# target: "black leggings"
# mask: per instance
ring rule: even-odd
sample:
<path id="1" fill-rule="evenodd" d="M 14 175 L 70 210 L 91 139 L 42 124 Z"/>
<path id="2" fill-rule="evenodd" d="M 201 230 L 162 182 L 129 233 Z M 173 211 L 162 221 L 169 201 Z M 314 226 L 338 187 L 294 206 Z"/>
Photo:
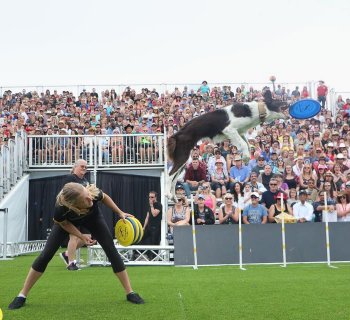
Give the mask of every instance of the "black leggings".
<path id="1" fill-rule="evenodd" d="M 96 239 L 103 249 L 111 263 L 114 272 L 121 272 L 125 270 L 124 264 L 113 242 L 113 239 L 111 234 L 101 213 L 99 212 L 87 217 L 82 221 L 80 225 L 86 227 L 91 233 L 93 238 Z M 61 227 L 57 224 L 54 224 L 51 233 L 43 250 L 33 263 L 32 267 L 35 271 L 43 273 L 51 260 L 59 248 L 62 242 L 66 238 L 68 233 Z"/>

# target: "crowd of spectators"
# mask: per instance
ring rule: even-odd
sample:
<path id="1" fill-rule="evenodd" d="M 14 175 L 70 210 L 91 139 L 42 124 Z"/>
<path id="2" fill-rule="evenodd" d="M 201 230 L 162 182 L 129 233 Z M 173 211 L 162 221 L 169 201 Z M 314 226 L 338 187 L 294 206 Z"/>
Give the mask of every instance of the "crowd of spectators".
<path id="1" fill-rule="evenodd" d="M 249 143 L 251 154 L 249 159 L 242 158 L 241 151 L 228 140 L 216 146 L 209 140 L 200 141 L 193 150 L 182 181 L 185 194 L 188 198 L 191 192 L 197 192 L 205 205 L 215 212 L 216 202 L 232 200 L 235 205 L 239 193 L 244 199 L 246 206 L 255 204 L 252 194 L 258 194 L 260 202 L 268 210 L 266 218 L 260 220 L 266 222 L 273 222 L 273 210 L 277 212 L 281 209 L 277 202 L 277 193 L 282 192 L 286 197 L 286 207 L 293 214 L 294 204 L 306 195 L 306 202 L 314 207 L 310 218 L 309 211 L 305 220 L 322 221 L 325 201 L 328 211 L 336 211 L 335 220 L 350 221 L 349 197 L 350 193 L 350 131 L 349 127 L 350 99 L 343 100 L 341 96 L 337 98 L 334 115 L 327 104 L 328 87 L 320 80 L 317 90 L 317 98 L 322 106 L 321 112 L 312 119 L 299 120 L 291 118 L 287 120 L 277 120 L 272 123 L 265 123 L 246 132 L 246 138 Z M 0 144 L 5 144 L 18 133 L 25 131 L 30 135 L 93 135 L 138 134 L 143 135 L 166 132 L 169 137 L 180 129 L 193 118 L 237 102 L 257 100 L 262 96 L 259 88 L 240 86 L 234 88 L 230 86 L 211 87 L 204 81 L 196 89 L 176 88 L 171 92 L 159 92 L 155 89 L 144 88 L 139 92 L 129 87 L 119 94 L 113 89 L 100 92 L 83 90 L 77 97 L 70 91 L 17 92 L 5 91 L 0 98 Z M 277 84 L 273 90 L 274 98 L 291 102 L 310 97 L 307 86 L 287 88 Z M 112 138 L 107 140 L 106 157 L 116 158 L 120 152 L 126 152 Z M 144 157 L 147 157 L 147 138 L 143 137 L 139 142 L 143 149 Z M 48 150 L 53 156 L 62 157 L 56 150 Z M 235 213 L 224 221 L 235 221 Z M 259 221 L 248 216 L 244 221 Z M 328 199 L 322 198 L 325 191 Z M 70 161 L 76 160 L 71 154 Z"/>

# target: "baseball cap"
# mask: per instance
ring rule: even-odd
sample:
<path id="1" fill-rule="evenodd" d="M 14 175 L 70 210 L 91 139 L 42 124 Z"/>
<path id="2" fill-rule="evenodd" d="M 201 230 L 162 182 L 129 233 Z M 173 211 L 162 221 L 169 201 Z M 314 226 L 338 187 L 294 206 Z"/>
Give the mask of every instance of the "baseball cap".
<path id="1" fill-rule="evenodd" d="M 201 199 L 205 200 L 205 196 L 203 194 L 199 194 L 197 198 L 200 199 Z"/>
<path id="2" fill-rule="evenodd" d="M 242 160 L 241 156 L 237 155 L 234 157 L 235 162 L 236 161 L 238 161 Z"/>
<path id="3" fill-rule="evenodd" d="M 254 197 L 259 198 L 259 194 L 256 192 L 252 192 L 250 196 L 250 197 Z"/>
<path id="4" fill-rule="evenodd" d="M 184 191 L 184 188 L 182 184 L 178 184 L 177 186 L 176 184 L 175 190 L 183 189 Z"/>
<path id="5" fill-rule="evenodd" d="M 338 153 L 336 157 L 336 159 L 344 159 L 345 158 L 343 154 L 342 153 Z"/>
<path id="6" fill-rule="evenodd" d="M 302 195 L 307 195 L 307 194 L 306 190 L 300 190 L 299 195 L 299 196 Z"/>
<path id="7" fill-rule="evenodd" d="M 339 148 L 346 148 L 346 145 L 344 143 L 340 143 L 339 146 Z"/>

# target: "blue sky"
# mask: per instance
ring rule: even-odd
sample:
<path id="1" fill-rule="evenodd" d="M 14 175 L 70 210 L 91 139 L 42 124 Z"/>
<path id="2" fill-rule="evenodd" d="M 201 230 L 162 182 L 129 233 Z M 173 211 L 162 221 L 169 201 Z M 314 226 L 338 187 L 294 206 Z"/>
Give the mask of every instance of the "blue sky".
<path id="1" fill-rule="evenodd" d="M 199 83 L 205 79 L 210 83 L 217 82 L 266 82 L 271 74 L 276 75 L 278 82 L 291 83 L 322 79 L 337 91 L 350 91 L 349 64 L 350 5 L 348 1 L 339 0 L 281 1 L 270 0 L 260 1 L 227 1 L 219 0 L 169 1 L 151 0 L 147 1 L 77 0 L 45 1 L 41 0 L 23 1 L 13 0 L 2 3 L 2 17 L 0 23 L 2 34 L 0 69 L 0 86 L 17 85 L 89 84 L 146 83 Z"/>

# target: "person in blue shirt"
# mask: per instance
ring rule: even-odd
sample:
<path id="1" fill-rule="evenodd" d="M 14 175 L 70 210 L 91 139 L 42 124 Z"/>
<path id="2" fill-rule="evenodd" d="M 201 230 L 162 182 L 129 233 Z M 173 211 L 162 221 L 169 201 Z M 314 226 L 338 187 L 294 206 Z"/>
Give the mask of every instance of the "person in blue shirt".
<path id="1" fill-rule="evenodd" d="M 235 159 L 235 165 L 231 167 L 230 172 L 230 188 L 231 190 L 235 182 L 247 183 L 245 182 L 249 181 L 250 174 L 250 171 L 248 167 L 242 164 L 242 160 L 241 156 L 237 155 L 239 156 L 235 156 L 234 161 Z"/>
<path id="2" fill-rule="evenodd" d="M 200 87 L 200 91 L 202 95 L 206 93 L 208 94 L 210 93 L 210 89 L 208 85 L 207 81 L 203 81 L 201 86 Z"/>
<path id="3" fill-rule="evenodd" d="M 243 211 L 242 220 L 244 224 L 266 224 L 267 222 L 267 215 L 268 217 L 267 209 L 263 205 L 259 204 L 259 194 L 256 192 L 252 192 L 251 195 L 251 201 L 252 203 L 245 207 Z"/>

